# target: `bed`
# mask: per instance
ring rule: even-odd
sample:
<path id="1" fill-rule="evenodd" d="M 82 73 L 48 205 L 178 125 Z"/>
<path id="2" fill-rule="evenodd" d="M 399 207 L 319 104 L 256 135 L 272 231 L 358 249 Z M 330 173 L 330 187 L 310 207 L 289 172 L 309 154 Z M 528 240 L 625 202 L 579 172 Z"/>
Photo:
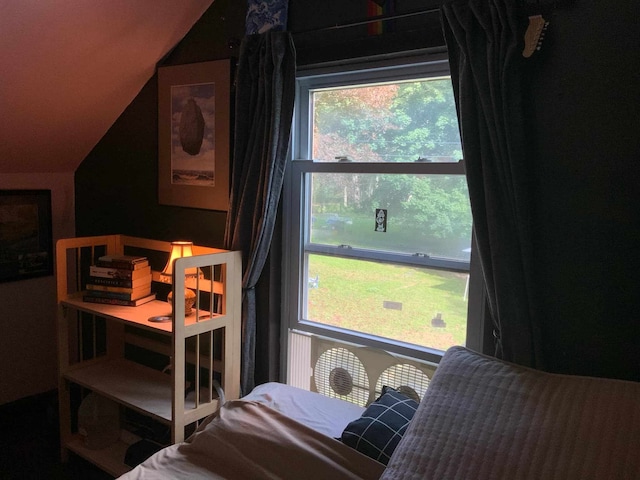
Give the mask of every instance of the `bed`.
<path id="1" fill-rule="evenodd" d="M 365 409 L 349 403 L 279 384 L 263 384 L 241 400 L 226 402 L 219 411 L 209 417 L 187 441 L 161 450 L 123 476 L 121 480 L 186 478 L 193 479 L 423 479 L 636 479 L 640 478 L 640 383 L 608 379 L 548 374 L 500 361 L 458 346 L 447 350 L 420 404 L 391 388 Z M 388 434 L 383 445 L 368 434 L 381 426 Z M 401 420 L 398 424 L 386 423 L 390 411 Z"/>
<path id="2" fill-rule="evenodd" d="M 378 479 L 385 466 L 337 440 L 350 422 L 363 414 L 364 408 L 348 402 L 278 383 L 268 383 L 257 387 L 241 400 L 228 401 L 214 414 L 209 417 L 187 441 L 163 449 L 120 478 L 124 480 L 141 479 L 221 479 L 303 478 L 308 479 Z"/>

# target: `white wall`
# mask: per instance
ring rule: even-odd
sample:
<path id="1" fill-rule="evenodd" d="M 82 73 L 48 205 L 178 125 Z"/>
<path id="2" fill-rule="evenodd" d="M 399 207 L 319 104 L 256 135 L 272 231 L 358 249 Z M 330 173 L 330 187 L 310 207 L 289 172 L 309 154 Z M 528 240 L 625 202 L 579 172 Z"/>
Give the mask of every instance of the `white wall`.
<path id="1" fill-rule="evenodd" d="M 55 276 L 50 276 L 12 282 L 0 283 L 0 404 L 2 404 L 57 388 L 56 291 Z M 0 189 L 50 189 L 52 193 L 53 238 L 54 246 L 57 239 L 74 236 L 75 232 L 74 199 L 74 173 L 0 174 Z"/>

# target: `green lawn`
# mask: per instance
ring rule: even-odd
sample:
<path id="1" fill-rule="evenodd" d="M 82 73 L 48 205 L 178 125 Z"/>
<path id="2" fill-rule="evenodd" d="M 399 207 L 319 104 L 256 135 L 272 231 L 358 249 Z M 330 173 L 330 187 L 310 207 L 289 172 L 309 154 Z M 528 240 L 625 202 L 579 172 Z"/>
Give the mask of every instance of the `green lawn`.
<path id="1" fill-rule="evenodd" d="M 464 344 L 466 333 L 467 301 L 464 297 L 467 275 L 421 268 L 382 264 L 373 262 L 315 255 L 311 255 L 309 261 L 309 277 L 318 277 L 318 288 L 310 288 L 308 299 L 308 318 L 318 322 L 347 329 L 362 331 L 375 335 L 445 350 L 453 344 Z M 432 320 L 440 312 L 447 327 L 432 327 Z M 384 301 L 401 303 L 402 310 L 385 308 Z"/>

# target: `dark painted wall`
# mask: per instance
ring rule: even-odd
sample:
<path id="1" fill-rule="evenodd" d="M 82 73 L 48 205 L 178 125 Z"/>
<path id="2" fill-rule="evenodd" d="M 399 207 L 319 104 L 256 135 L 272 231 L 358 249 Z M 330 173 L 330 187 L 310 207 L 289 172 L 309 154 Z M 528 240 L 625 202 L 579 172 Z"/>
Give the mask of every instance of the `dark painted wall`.
<path id="1" fill-rule="evenodd" d="M 640 243 L 640 65 L 640 4 L 636 2 L 599 2 L 577 1 L 570 8 L 559 9 L 549 16 L 549 29 L 538 58 L 533 58 L 528 72 L 529 94 L 527 98 L 532 140 L 530 160 L 533 164 L 536 205 L 535 220 L 536 276 L 540 300 L 546 351 L 550 368 L 555 371 L 635 379 L 640 381 L 640 315 Z"/>
<path id="2" fill-rule="evenodd" d="M 348 1 L 334 0 L 322 2 L 322 6 L 312 0 L 290 0 L 288 28 L 294 35 L 299 66 L 311 65 L 325 62 L 335 62 L 376 55 L 394 54 L 395 52 L 437 47 L 443 48 L 444 44 L 438 8 L 443 0 L 391 0 L 384 2 L 386 6 L 380 13 L 385 16 L 396 16 L 394 20 L 382 22 L 364 23 L 375 16 L 376 12 L 368 10 L 373 1 L 363 0 Z"/>
<path id="3" fill-rule="evenodd" d="M 158 130 L 157 75 L 154 75 L 130 105 L 76 171 L 75 179 L 76 201 L 76 228 L 78 236 L 118 233 L 170 241 L 181 239 L 191 240 L 195 243 L 222 248 L 226 215 L 222 212 L 158 205 Z M 246 8 L 245 3 L 234 0 L 216 0 L 187 35 L 158 66 L 185 64 L 236 57 L 238 53 L 237 42 L 243 37 Z"/>

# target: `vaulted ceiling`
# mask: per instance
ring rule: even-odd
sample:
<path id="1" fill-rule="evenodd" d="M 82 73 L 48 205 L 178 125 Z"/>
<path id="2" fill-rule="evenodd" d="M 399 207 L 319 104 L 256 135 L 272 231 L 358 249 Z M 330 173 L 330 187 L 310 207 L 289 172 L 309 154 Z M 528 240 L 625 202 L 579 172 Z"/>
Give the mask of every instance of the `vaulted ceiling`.
<path id="1" fill-rule="evenodd" d="M 155 72 L 156 65 L 185 35 L 214 0 L 32 0 L 20 1 L 0 0 L 0 173 L 73 172 Z"/>

